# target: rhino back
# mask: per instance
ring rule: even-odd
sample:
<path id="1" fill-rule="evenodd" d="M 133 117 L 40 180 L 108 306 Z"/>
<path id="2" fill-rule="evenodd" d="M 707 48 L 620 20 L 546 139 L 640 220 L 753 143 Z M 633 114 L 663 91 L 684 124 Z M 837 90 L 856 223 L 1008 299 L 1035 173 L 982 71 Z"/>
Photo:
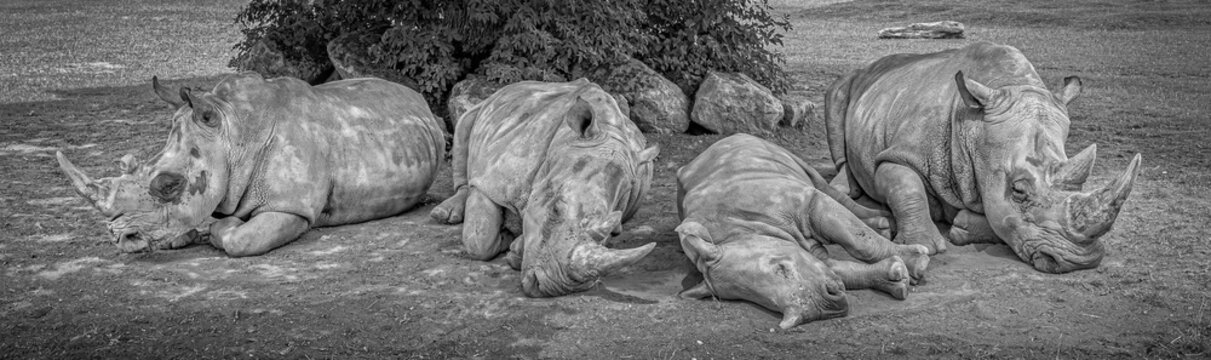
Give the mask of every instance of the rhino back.
<path id="1" fill-rule="evenodd" d="M 471 125 L 467 143 L 467 178 L 470 185 L 483 192 L 496 203 L 510 207 L 515 211 L 520 210 L 529 196 L 540 169 L 547 160 L 548 154 L 577 136 L 565 123 L 565 116 L 579 95 L 604 91 L 584 79 L 566 83 L 520 82 L 504 87 L 469 111 L 478 112 Z M 642 150 L 644 140 L 631 122 L 605 121 L 600 126 L 612 137 L 622 139 L 629 145 Z"/>
<path id="2" fill-rule="evenodd" d="M 981 42 L 963 48 L 928 54 L 902 54 L 885 57 L 856 72 L 849 88 L 849 104 L 846 110 L 844 127 L 846 156 L 853 179 L 875 200 L 885 202 L 884 195 L 874 190 L 874 175 L 876 167 L 883 162 L 891 162 L 911 167 L 926 180 L 930 191 L 952 206 L 959 208 L 970 207 L 979 202 L 974 177 L 961 153 L 952 150 L 956 145 L 956 132 L 969 130 L 952 126 L 963 121 L 979 121 L 981 115 L 966 108 L 959 96 L 954 80 L 955 73 L 961 71 L 968 77 L 993 87 L 1012 85 L 1042 85 L 1041 81 L 1033 67 L 1019 51 L 1012 47 Z"/>
<path id="3" fill-rule="evenodd" d="M 677 175 L 684 194 L 680 204 L 684 210 L 684 219 L 695 218 L 708 229 L 717 244 L 755 233 L 802 243 L 811 239 L 804 235 L 806 208 L 817 191 L 792 154 L 783 148 L 747 134 L 738 134 L 718 141 L 681 169 Z"/>
<path id="4" fill-rule="evenodd" d="M 445 150 L 441 127 L 419 94 L 403 86 L 378 79 L 355 79 L 335 82 L 313 87 L 301 87 L 296 84 L 279 84 L 277 102 L 262 104 L 265 114 L 274 111 L 285 114 L 273 126 L 273 139 L 267 142 L 261 172 L 254 175 L 251 197 L 264 199 L 260 211 L 281 211 L 294 213 L 309 219 L 314 226 L 345 224 L 395 215 L 415 205 L 425 193 L 435 178 Z"/>

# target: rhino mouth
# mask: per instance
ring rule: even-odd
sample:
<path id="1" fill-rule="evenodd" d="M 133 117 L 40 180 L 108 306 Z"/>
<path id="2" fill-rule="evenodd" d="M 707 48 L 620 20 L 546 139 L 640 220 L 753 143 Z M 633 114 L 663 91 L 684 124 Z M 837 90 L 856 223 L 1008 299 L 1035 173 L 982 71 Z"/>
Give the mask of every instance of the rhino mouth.
<path id="1" fill-rule="evenodd" d="M 158 250 L 164 250 L 182 247 L 196 242 L 202 238 L 203 232 L 193 228 L 177 231 L 170 229 L 157 229 L 141 224 L 140 216 L 130 216 L 122 214 L 117 216 L 109 222 L 108 226 L 113 237 L 112 242 L 122 251 L 128 253 L 151 252 Z"/>
<path id="2" fill-rule="evenodd" d="M 1057 274 L 1092 268 L 1099 266 L 1104 254 L 1101 244 L 1095 241 L 1083 246 L 1072 242 L 1067 239 L 1048 239 L 1044 238 L 1023 242 L 1023 246 L 1016 249 L 1020 258 L 1031 264 L 1035 269 L 1044 272 Z"/>

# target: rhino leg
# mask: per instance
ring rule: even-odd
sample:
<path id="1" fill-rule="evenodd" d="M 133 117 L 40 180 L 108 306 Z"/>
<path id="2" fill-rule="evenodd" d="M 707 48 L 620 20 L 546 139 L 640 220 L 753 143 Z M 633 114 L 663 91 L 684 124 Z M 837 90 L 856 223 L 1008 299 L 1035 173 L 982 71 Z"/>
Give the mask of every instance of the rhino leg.
<path id="1" fill-rule="evenodd" d="M 293 214 L 277 212 L 266 212 L 254 216 L 246 223 L 234 217 L 224 218 L 210 225 L 210 242 L 214 246 L 225 251 L 229 256 L 238 257 L 261 255 L 296 239 L 309 228 L 308 222 L 303 218 Z"/>
<path id="2" fill-rule="evenodd" d="M 830 259 L 825 262 L 842 280 L 848 290 L 873 289 L 884 292 L 899 300 L 903 300 L 907 297 L 911 278 L 904 262 L 897 255 L 872 264 L 865 264 L 856 262 Z"/>
<path id="3" fill-rule="evenodd" d="M 463 186 L 458 188 L 455 194 L 445 200 L 433 209 L 430 213 L 431 218 L 440 223 L 449 224 L 457 224 L 463 222 L 466 203 L 468 196 L 468 192 L 467 187 Z"/>
<path id="4" fill-rule="evenodd" d="M 929 248 L 930 254 L 946 252 L 946 240 L 937 229 L 932 219 L 929 203 L 929 198 L 922 180 L 918 174 L 910 168 L 894 163 L 886 162 L 879 165 L 876 171 L 875 182 L 876 186 L 886 199 L 888 206 L 892 211 L 898 228 L 895 240 L 900 243 L 915 244 L 920 244 Z"/>
<path id="5" fill-rule="evenodd" d="M 502 231 L 502 226 L 504 222 L 504 209 L 499 206 L 478 190 L 469 189 L 466 196 L 465 209 L 465 217 L 463 225 L 463 243 L 466 251 L 472 258 L 485 261 L 493 259 L 502 252 L 509 249 L 513 239 L 513 235 L 506 231 Z"/>
<path id="6" fill-rule="evenodd" d="M 841 192 L 841 193 L 851 197 L 851 198 L 856 197 L 859 195 L 855 190 L 859 188 L 855 186 L 851 186 L 851 178 L 847 164 L 842 164 L 838 169 L 837 173 L 829 183 L 829 185 Z"/>
<path id="7" fill-rule="evenodd" d="M 524 242 L 520 241 L 514 241 L 510 246 L 508 252 L 505 257 L 507 263 L 512 269 L 520 271 L 522 266 Z"/>
<path id="8" fill-rule="evenodd" d="M 987 219 L 983 215 L 966 210 L 960 210 L 951 222 L 948 234 L 950 241 L 956 245 L 963 245 L 975 243 L 999 243 L 1001 241 L 993 231 Z"/>
<path id="9" fill-rule="evenodd" d="M 918 244 L 903 245 L 894 243 L 872 230 L 859 218 L 839 203 L 830 198 L 818 196 L 813 198 L 810 208 L 807 212 L 811 218 L 812 234 L 823 241 L 840 245 L 854 258 L 867 263 L 875 263 L 894 257 L 900 259 L 914 282 L 923 278 L 929 262 L 928 248 Z"/>

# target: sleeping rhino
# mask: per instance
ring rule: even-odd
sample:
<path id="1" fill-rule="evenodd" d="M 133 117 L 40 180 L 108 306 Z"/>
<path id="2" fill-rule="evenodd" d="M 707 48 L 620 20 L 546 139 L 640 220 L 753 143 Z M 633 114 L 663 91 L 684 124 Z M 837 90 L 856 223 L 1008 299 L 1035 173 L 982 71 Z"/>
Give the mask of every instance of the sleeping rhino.
<path id="1" fill-rule="evenodd" d="M 79 193 L 110 219 L 108 226 L 118 247 L 127 252 L 175 248 L 202 241 L 209 232 L 209 242 L 233 257 L 259 255 L 294 240 L 311 227 L 354 223 L 395 215 L 416 205 L 435 179 L 445 144 L 441 125 L 419 94 L 404 86 L 379 79 L 350 79 L 314 86 L 293 78 L 264 79 L 254 72 L 225 78 L 209 92 L 195 93 L 184 87 L 175 92 L 165 89 L 153 78 L 153 87 L 160 98 L 177 107 L 166 146 L 150 160 L 140 164 L 129 154 L 119 161 L 121 176 L 94 180 L 58 153 L 59 164 Z"/>
<path id="2" fill-rule="evenodd" d="M 1080 78 L 1067 77 L 1058 92 L 1049 91 L 1032 65 L 1017 48 L 984 42 L 957 49 L 927 54 L 902 54 L 885 57 L 838 80 L 827 93 L 825 103 L 829 148 L 839 174 L 832 184 L 855 198 L 863 197 L 890 208 L 897 226 L 896 242 L 922 243 L 934 251 L 945 251 L 947 238 L 958 245 L 974 242 L 1004 242 L 1023 260 L 1042 272 L 1059 273 L 1098 266 L 1105 252 L 1098 239 L 1110 230 L 1139 172 L 1140 155 L 1136 154 L 1120 177 L 1102 189 L 1081 191 L 1092 169 L 1097 147 L 1093 144 L 1069 159 L 1064 149 L 1070 122 L 1067 105 L 1082 91 Z M 943 226 L 944 237 L 935 223 Z"/>
<path id="3" fill-rule="evenodd" d="M 456 193 L 431 211 L 432 218 L 442 223 L 463 223 L 462 238 L 466 251 L 474 258 L 487 261 L 508 250 L 506 261 L 515 269 L 522 270 L 522 291 L 530 297 L 552 297 L 590 289 L 602 276 L 639 260 L 653 250 L 654 243 L 626 250 L 610 250 L 601 244 L 621 229 L 621 223 L 632 216 L 649 187 L 658 146 L 648 147 L 640 131 L 619 109 L 613 97 L 586 79 L 562 83 L 522 82 L 506 86 L 462 115 L 454 134 L 452 169 Z"/>
<path id="4" fill-rule="evenodd" d="M 848 312 L 845 290 L 873 288 L 887 293 L 898 299 L 906 298 L 910 282 L 922 278 L 929 261 L 926 246 L 894 244 L 869 225 L 884 228 L 890 225 L 885 212 L 864 208 L 833 188 L 812 168 L 784 148 L 747 134 L 738 134 L 718 141 L 678 171 L 678 209 L 682 222 L 676 229 L 683 249 L 705 280 L 679 294 L 689 298 L 715 297 L 750 301 L 783 314 L 780 328 L 787 329 L 804 322 L 844 316 Z M 824 244 L 839 244 L 853 257 L 866 263 L 830 259 Z"/>

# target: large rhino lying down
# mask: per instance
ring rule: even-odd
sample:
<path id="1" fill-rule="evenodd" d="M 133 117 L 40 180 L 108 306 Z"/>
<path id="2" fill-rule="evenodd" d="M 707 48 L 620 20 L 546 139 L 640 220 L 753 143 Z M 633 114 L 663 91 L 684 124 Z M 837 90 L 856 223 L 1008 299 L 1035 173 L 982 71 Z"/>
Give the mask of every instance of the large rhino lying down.
<path id="1" fill-rule="evenodd" d="M 585 79 L 563 83 L 523 82 L 506 86 L 462 115 L 455 132 L 452 168 L 456 193 L 430 212 L 437 221 L 448 223 L 463 222 L 463 244 L 472 257 L 486 261 L 508 250 L 507 261 L 514 268 L 522 271 L 522 292 L 531 297 L 557 296 L 590 289 L 603 275 L 639 260 L 653 249 L 654 243 L 627 250 L 610 250 L 602 245 L 638 208 L 640 200 L 649 187 L 657 147 L 646 148 L 645 139 L 632 122 L 621 113 L 613 97 Z M 515 233 L 522 238 L 513 242 Z"/>
<path id="2" fill-rule="evenodd" d="M 1081 79 L 1070 76 L 1058 92 L 1049 92 L 1030 62 L 1016 48 L 988 43 L 977 43 L 963 48 L 928 54 L 902 54 L 885 57 L 838 80 L 826 94 L 826 124 L 831 154 L 839 172 L 832 184 L 855 197 L 864 197 L 889 207 L 897 224 L 896 241 L 925 244 L 933 251 L 944 251 L 946 243 L 937 223 L 953 243 L 1004 242 L 1022 259 L 1042 272 L 1059 273 L 1098 266 L 1105 252 L 1097 238 L 1109 231 L 1130 191 L 1141 161 L 1137 153 L 1123 174 L 1107 187 L 1086 192 L 1080 191 L 1094 165 L 1096 146 L 1092 145 L 1071 158 L 1066 156 L 1065 143 L 1069 127 L 1067 104 L 1081 93 Z"/>
<path id="3" fill-rule="evenodd" d="M 178 107 L 166 146 L 148 162 L 139 164 L 129 154 L 120 161 L 121 176 L 94 180 L 58 153 L 59 164 L 80 193 L 110 219 L 109 227 L 119 248 L 129 252 L 180 247 L 203 239 L 209 231 L 209 242 L 232 256 L 259 255 L 291 241 L 311 227 L 353 223 L 395 215 L 415 205 L 431 185 L 445 151 L 441 126 L 419 94 L 398 84 L 376 79 L 351 79 L 314 86 L 293 78 L 263 79 L 257 74 L 244 74 L 223 79 L 212 91 L 197 94 L 184 87 L 177 93 L 163 88 L 153 79 L 153 87 L 161 99 Z M 213 217 L 219 220 L 200 230 Z"/>
<path id="4" fill-rule="evenodd" d="M 677 228 L 683 249 L 704 278 L 703 282 L 682 292 L 683 297 L 700 298 L 709 296 L 747 300 L 783 314 L 782 328 L 786 329 L 808 321 L 844 316 L 848 310 L 844 290 L 872 288 L 886 292 L 899 299 L 906 298 L 910 281 L 921 278 L 929 262 L 927 248 L 921 245 L 899 245 L 878 234 L 866 222 L 886 225 L 885 213 L 865 209 L 832 187 L 813 169 L 785 149 L 747 134 L 737 134 L 719 141 L 678 171 L 678 208 L 682 223 Z M 866 263 L 830 259 L 823 244 L 839 244 L 853 257 Z"/>

